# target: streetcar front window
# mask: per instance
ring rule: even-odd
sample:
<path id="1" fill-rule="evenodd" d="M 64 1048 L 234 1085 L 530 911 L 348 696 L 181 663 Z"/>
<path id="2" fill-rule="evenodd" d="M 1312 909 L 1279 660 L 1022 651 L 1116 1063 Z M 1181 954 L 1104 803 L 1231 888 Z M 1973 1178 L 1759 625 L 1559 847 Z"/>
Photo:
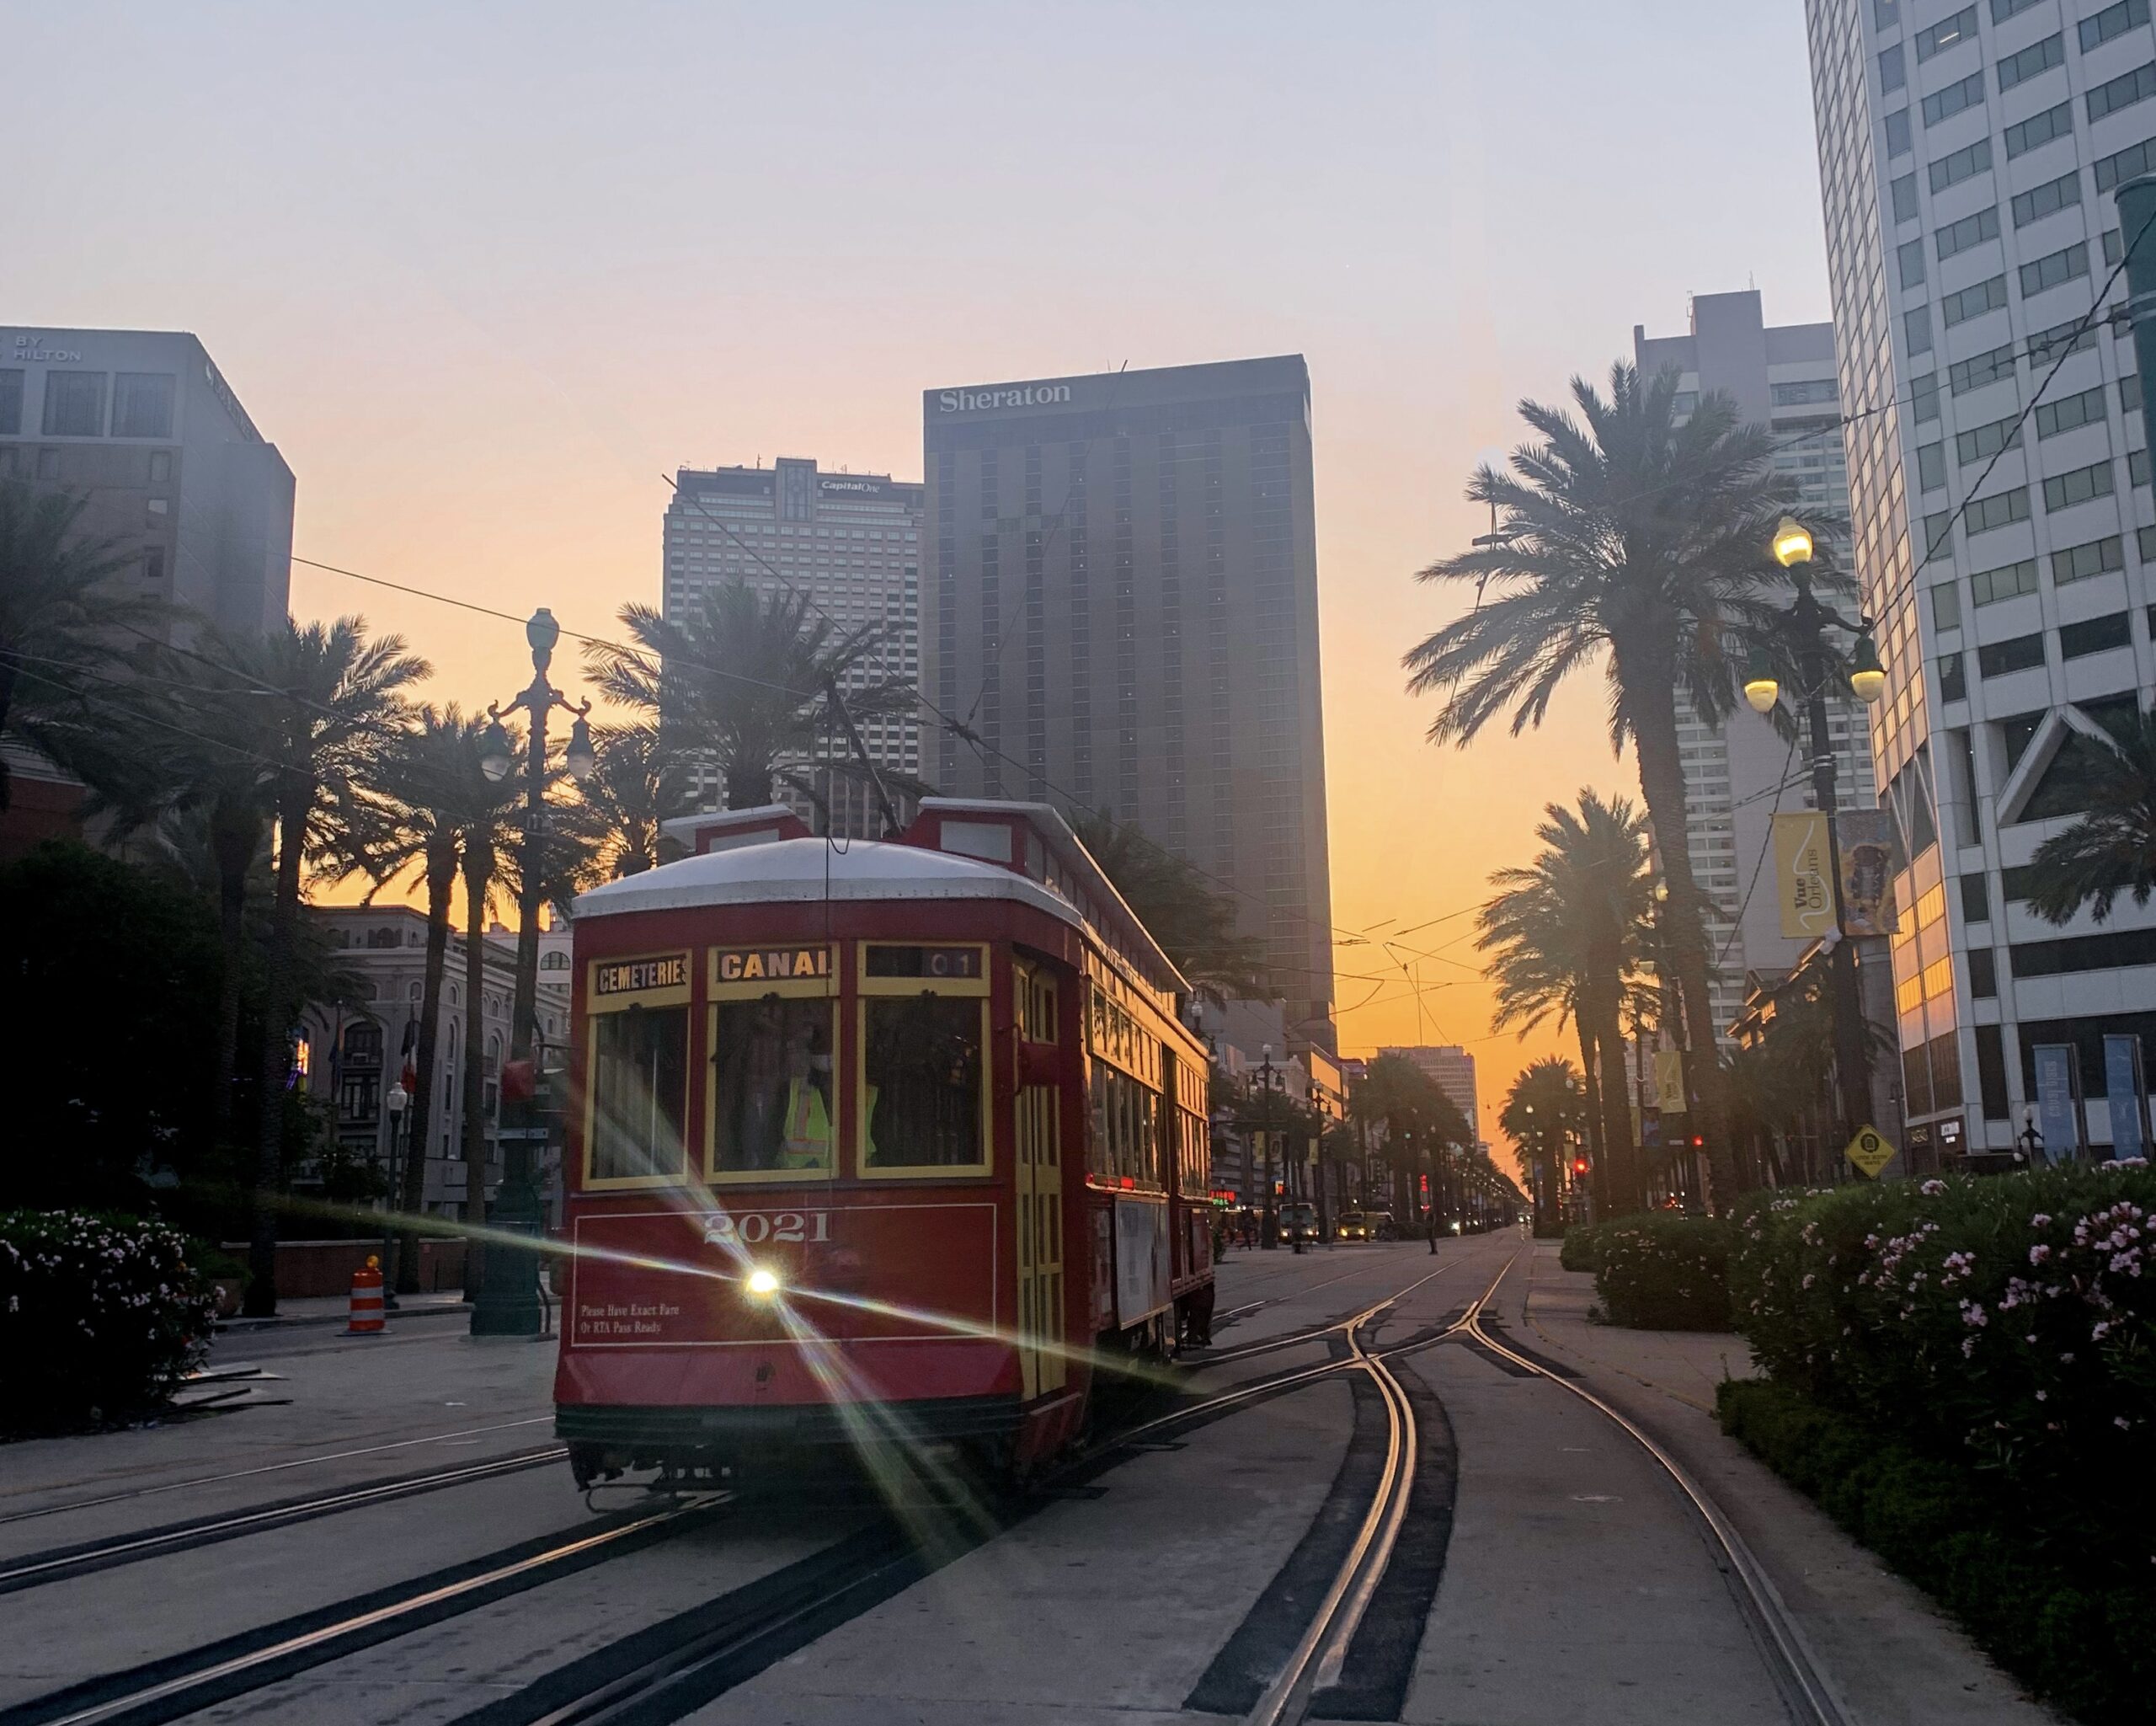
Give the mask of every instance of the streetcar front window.
<path id="1" fill-rule="evenodd" d="M 677 1178 L 681 1171 L 687 1089 L 689 1008 L 686 1006 L 658 1007 L 638 1007 L 595 1015 L 590 1020 L 590 1129 L 586 1178 L 594 1182 Z"/>
<path id="2" fill-rule="evenodd" d="M 862 1163 L 867 1169 L 979 1166 L 987 1162 L 984 1138 L 983 1000 L 978 997 L 923 994 L 871 997 L 863 1002 L 863 1111 L 867 1121 Z"/>
<path id="3" fill-rule="evenodd" d="M 716 1175 L 789 1172 L 827 1176 L 832 1172 L 836 1112 L 832 1075 L 835 1006 L 830 999 L 772 997 L 721 1002 L 712 1007 L 711 1172 Z"/>

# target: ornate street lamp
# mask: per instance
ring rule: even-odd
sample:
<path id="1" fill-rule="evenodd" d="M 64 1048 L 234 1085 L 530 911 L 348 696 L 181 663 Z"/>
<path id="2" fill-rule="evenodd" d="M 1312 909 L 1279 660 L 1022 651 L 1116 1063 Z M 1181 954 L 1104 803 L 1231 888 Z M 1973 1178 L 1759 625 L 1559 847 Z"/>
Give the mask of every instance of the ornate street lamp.
<path id="1" fill-rule="evenodd" d="M 542 1226 L 539 1196 L 531 1178 L 533 1138 L 544 1136 L 536 1095 L 536 991 L 540 909 L 544 895 L 547 719 L 557 707 L 575 715 L 565 756 L 566 769 L 581 783 L 596 764 L 587 720 L 590 703 L 572 703 L 547 681 L 547 672 L 561 631 L 550 610 L 542 607 L 527 622 L 526 631 L 535 674 L 531 684 L 506 704 L 489 704 L 490 725 L 481 739 L 481 768 L 491 782 L 501 783 L 514 767 L 513 745 L 501 720 L 520 708 L 528 715 L 520 891 L 509 1059 L 503 1071 L 499 1139 L 503 1146 L 503 1176 L 489 1221 L 497 1231 L 536 1237 Z M 482 1272 L 470 1326 L 473 1334 L 538 1334 L 545 1319 L 537 1280 L 538 1255 L 519 1246 L 489 1242 L 481 1248 Z"/>
<path id="2" fill-rule="evenodd" d="M 1835 760 L 1828 732 L 1824 630 L 1831 625 L 1855 636 L 1848 681 L 1852 693 L 1869 707 L 1882 699 L 1886 681 L 1868 618 L 1852 623 L 1816 599 L 1808 574 L 1815 546 L 1810 532 L 1793 518 L 1785 515 L 1772 535 L 1772 553 L 1794 581 L 1796 597 L 1790 613 L 1798 640 L 1815 804 L 1825 815 L 1834 916 L 1833 942 L 1828 953 L 1830 1007 L 1844 1136 L 1852 1138 L 1869 1113 L 1870 1049 L 1861 1007 L 1854 948 L 1844 934 L 1845 911 L 1838 843 Z M 1743 687 L 1747 703 L 1763 716 L 1775 708 L 1781 691 L 1764 649 L 1755 649 Z"/>

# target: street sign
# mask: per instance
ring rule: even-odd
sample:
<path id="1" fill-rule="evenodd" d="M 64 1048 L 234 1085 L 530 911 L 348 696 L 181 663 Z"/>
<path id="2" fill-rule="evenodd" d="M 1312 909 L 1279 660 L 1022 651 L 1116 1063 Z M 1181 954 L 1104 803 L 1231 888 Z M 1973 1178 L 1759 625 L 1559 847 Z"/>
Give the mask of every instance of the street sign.
<path id="1" fill-rule="evenodd" d="M 1897 1154 L 1896 1147 L 1873 1127 L 1867 1125 L 1859 1130 L 1845 1149 L 1845 1155 L 1850 1163 L 1869 1178 L 1876 1178 Z"/>

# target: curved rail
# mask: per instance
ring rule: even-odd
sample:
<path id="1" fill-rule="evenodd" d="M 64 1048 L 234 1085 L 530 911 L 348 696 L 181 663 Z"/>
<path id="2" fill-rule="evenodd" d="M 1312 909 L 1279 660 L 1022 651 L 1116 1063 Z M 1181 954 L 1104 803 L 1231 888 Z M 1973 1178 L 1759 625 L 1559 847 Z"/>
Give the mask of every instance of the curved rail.
<path id="1" fill-rule="evenodd" d="M 1628 1435 L 1672 1479 L 1737 1583 L 1736 1595 L 1750 1617 L 1775 1682 L 1795 1718 L 1812 1726 L 1849 1726 L 1849 1717 L 1823 1676 L 1764 1568 L 1721 1507 L 1678 1461 L 1638 1424 L 1582 1384 L 1563 1377 L 1490 1334 L 1481 1322 L 1487 1296 L 1462 1319 L 1461 1327 L 1480 1344 L 1515 1367 L 1558 1386 L 1590 1406 Z"/>

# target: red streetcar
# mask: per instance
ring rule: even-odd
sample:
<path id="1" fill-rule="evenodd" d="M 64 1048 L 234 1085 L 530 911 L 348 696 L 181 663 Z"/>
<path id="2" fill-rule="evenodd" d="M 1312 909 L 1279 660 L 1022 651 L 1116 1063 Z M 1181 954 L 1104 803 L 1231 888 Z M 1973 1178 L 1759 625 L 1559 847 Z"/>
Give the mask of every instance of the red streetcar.
<path id="1" fill-rule="evenodd" d="M 876 1436 L 964 1442 L 998 1467 L 1022 1475 L 1072 1441 L 1086 1414 L 1096 1350 L 1171 1353 L 1182 1338 L 1204 1335 L 1213 1306 L 1206 1048 L 1182 1019 L 1186 984 L 1057 813 L 1043 804 L 930 799 L 899 840 L 828 844 L 782 807 L 695 817 L 671 825 L 693 855 L 587 892 L 577 902 L 566 1234 L 573 1250 L 556 1386 L 557 1423 L 580 1485 L 636 1467 L 696 1479 L 792 1447 Z"/>

